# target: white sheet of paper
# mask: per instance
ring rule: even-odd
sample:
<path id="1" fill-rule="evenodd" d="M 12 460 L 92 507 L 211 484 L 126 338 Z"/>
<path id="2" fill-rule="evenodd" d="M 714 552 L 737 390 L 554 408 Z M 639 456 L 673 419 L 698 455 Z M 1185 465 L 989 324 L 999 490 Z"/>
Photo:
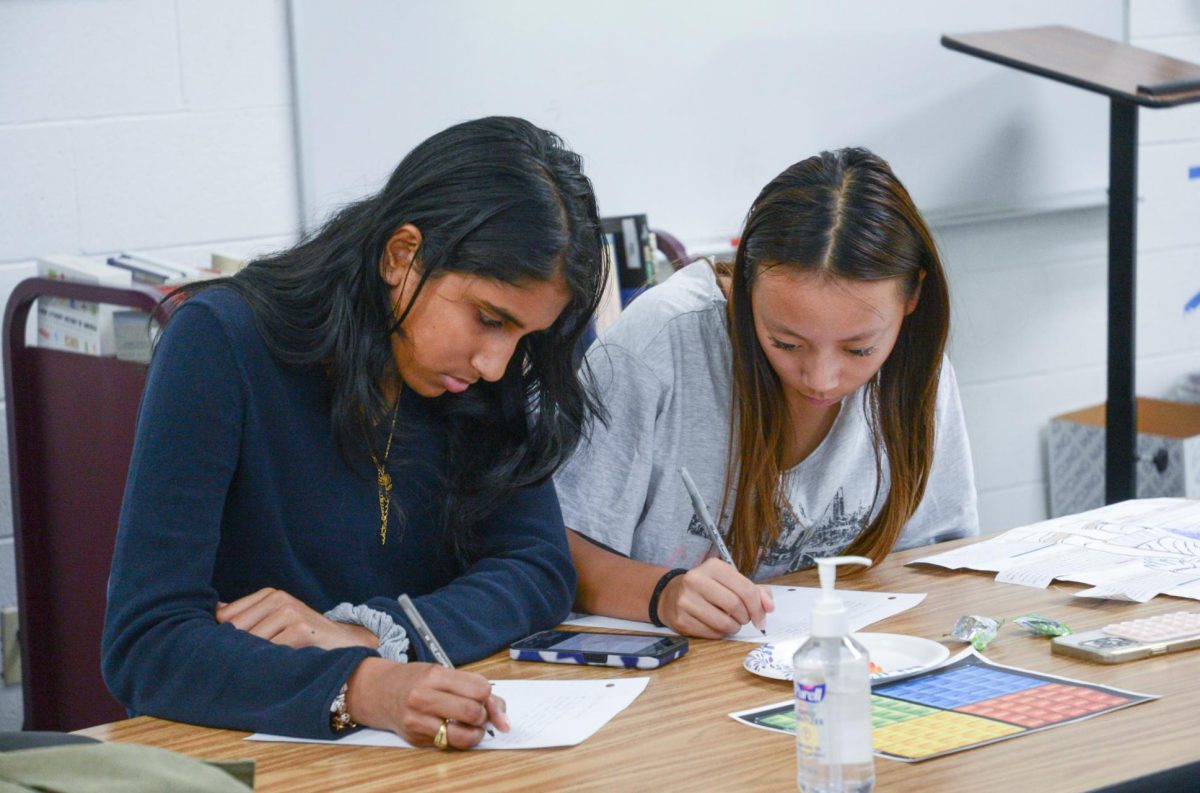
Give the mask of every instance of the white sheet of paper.
<path id="1" fill-rule="evenodd" d="M 1042 550 L 1054 546 L 1045 542 L 1022 541 L 1009 541 L 1006 534 L 1004 539 L 990 540 L 965 546 L 949 551 L 916 559 L 909 564 L 925 563 L 939 566 L 949 569 L 960 569 L 964 568 L 997 572 L 1013 565 L 1020 564 L 1025 558 Z"/>
<path id="2" fill-rule="evenodd" d="M 1045 589 L 1056 577 L 1076 575 L 1092 570 L 1108 568 L 1122 561 L 1123 557 L 1103 552 L 1065 546 L 1048 546 L 1043 554 L 1030 554 L 1025 562 L 1006 566 L 998 572 L 995 580 Z"/>
<path id="3" fill-rule="evenodd" d="M 1168 569 L 1158 569 L 1143 562 L 1133 562 L 1121 565 L 1114 569 L 1101 571 L 1097 574 L 1086 575 L 1087 583 L 1093 584 L 1093 588 L 1076 592 L 1075 597 L 1081 597 L 1146 602 L 1159 594 L 1165 593 L 1180 594 L 1179 589 L 1186 593 L 1188 586 L 1200 582 L 1198 571 L 1180 572 Z"/>
<path id="4" fill-rule="evenodd" d="M 767 615 L 765 636 L 752 625 L 745 625 L 739 632 L 725 637 L 733 640 L 751 642 L 781 642 L 806 637 L 810 631 L 811 610 L 820 592 L 819 588 L 769 585 L 775 603 L 775 611 Z M 922 593 L 892 593 L 837 589 L 845 604 L 851 631 L 858 631 L 874 623 L 912 608 L 922 602 L 926 595 Z M 616 629 L 669 635 L 675 633 L 667 628 L 658 628 L 650 623 L 591 615 L 574 614 L 564 624 L 610 630 Z"/>
<path id="5" fill-rule="evenodd" d="M 633 702 L 644 690 L 650 678 L 642 677 L 587 680 L 493 680 L 493 692 L 505 700 L 512 729 L 507 733 L 496 731 L 495 737 L 486 736 L 474 749 L 534 749 L 577 745 L 591 736 Z M 411 744 L 393 733 L 371 729 L 365 729 L 336 740 L 305 739 L 257 733 L 245 740 L 413 748 Z"/>

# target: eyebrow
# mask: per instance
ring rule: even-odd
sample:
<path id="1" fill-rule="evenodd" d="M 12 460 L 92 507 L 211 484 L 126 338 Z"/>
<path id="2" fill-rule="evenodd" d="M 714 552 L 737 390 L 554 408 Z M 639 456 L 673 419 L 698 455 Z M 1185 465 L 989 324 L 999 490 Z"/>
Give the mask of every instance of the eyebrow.
<path id="1" fill-rule="evenodd" d="M 884 329 L 880 328 L 838 340 L 837 344 L 852 343 L 864 341 L 878 336 Z M 777 327 L 772 327 L 768 326 L 768 330 L 779 335 L 787 335 L 804 342 L 809 342 L 809 339 L 786 328 L 781 326 Z"/>
<path id="2" fill-rule="evenodd" d="M 525 330 L 525 325 L 521 321 L 508 311 L 485 300 L 481 300 L 480 303 L 484 308 L 500 317 L 503 320 L 510 323 L 518 329 Z"/>

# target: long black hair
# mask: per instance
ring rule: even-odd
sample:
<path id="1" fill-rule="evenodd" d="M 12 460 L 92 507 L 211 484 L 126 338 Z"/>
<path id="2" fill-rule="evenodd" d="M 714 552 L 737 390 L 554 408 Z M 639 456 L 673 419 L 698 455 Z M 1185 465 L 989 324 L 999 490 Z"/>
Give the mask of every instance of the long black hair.
<path id="1" fill-rule="evenodd" d="M 573 353 L 603 293 L 602 238 L 593 190 L 579 156 L 566 148 L 558 136 L 517 117 L 490 117 L 457 124 L 423 141 L 402 160 L 380 192 L 344 207 L 321 228 L 289 250 L 256 260 L 233 277 L 183 286 L 186 295 L 221 283 L 247 299 L 268 349 L 286 366 L 322 366 L 331 380 L 331 423 L 341 454 L 353 469 L 367 435 L 392 409 L 382 386 L 398 378 L 390 340 L 426 282 L 451 272 L 517 284 L 563 277 L 571 294 L 567 307 L 548 330 L 523 336 L 502 378 L 493 383 L 481 380 L 463 393 L 433 400 L 448 432 L 446 522 L 459 549 L 473 526 L 493 511 L 513 488 L 546 480 L 573 451 L 588 415 L 598 411 L 594 396 L 580 384 L 573 366 Z M 379 266 L 390 237 L 402 224 L 416 225 L 423 237 L 416 255 L 421 279 L 412 299 L 396 319 Z"/>

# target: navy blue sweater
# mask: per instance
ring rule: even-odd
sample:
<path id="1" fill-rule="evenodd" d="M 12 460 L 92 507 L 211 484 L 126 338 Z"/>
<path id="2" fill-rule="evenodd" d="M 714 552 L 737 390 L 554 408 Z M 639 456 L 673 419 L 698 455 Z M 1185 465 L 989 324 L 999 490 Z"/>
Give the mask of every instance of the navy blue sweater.
<path id="1" fill-rule="evenodd" d="M 439 475 L 446 440 L 428 401 L 406 389 L 400 403 L 396 437 L 388 462 L 395 486 L 388 541 L 381 546 L 377 484 L 365 448 L 362 468 L 353 472 L 338 454 L 331 427 L 329 382 L 321 370 L 284 367 L 268 353 L 245 300 L 228 289 L 213 288 L 189 299 L 169 322 L 154 356 L 143 397 L 110 578 L 102 664 L 108 688 L 134 713 L 211 726 L 312 737 L 331 737 L 328 708 L 361 659 L 376 653 L 365 648 L 295 649 L 268 642 L 213 619 L 218 600 L 229 602 L 267 586 L 285 590 L 321 613 L 344 601 L 386 611 L 408 630 L 414 660 L 433 660 L 397 605 L 396 596 L 407 591 L 455 663 L 487 656 L 516 638 L 557 624 L 568 613 L 576 582 L 552 482 L 515 491 L 476 533 L 479 543 L 466 567 L 450 552 L 437 518 L 445 494 Z"/>

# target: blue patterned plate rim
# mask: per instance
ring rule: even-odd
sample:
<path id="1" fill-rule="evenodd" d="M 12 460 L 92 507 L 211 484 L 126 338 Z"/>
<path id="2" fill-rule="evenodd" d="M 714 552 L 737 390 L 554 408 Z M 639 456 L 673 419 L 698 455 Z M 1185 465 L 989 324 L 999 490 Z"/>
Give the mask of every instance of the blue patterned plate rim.
<path id="1" fill-rule="evenodd" d="M 853 636 L 867 648 L 870 658 L 883 669 L 871 675 L 872 680 L 883 680 L 936 666 L 949 657 L 949 649 L 937 642 L 919 637 L 898 634 L 876 633 L 857 633 Z M 794 654 L 804 640 L 800 639 L 778 643 L 766 643 L 758 646 L 748 653 L 743 662 L 744 668 L 756 675 L 774 679 L 790 681 L 793 676 L 791 661 Z"/>

